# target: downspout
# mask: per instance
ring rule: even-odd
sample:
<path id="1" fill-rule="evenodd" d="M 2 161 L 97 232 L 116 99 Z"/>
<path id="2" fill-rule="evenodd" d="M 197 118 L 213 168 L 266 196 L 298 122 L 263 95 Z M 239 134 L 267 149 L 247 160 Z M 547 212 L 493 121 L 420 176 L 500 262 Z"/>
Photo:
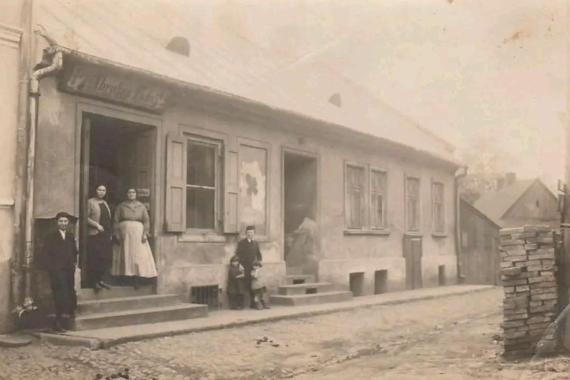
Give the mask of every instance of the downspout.
<path id="1" fill-rule="evenodd" d="M 455 174 L 454 183 L 455 211 L 455 245 L 457 260 L 456 259 L 457 270 L 457 274 L 458 282 L 461 283 L 464 281 L 465 277 L 461 261 L 461 235 L 460 212 L 460 197 L 459 186 L 460 180 L 466 176 L 468 170 L 467 166 L 461 166 Z"/>
<path id="2" fill-rule="evenodd" d="M 27 154 L 26 187 L 25 197 L 26 195 L 24 229 L 25 245 L 23 266 L 24 274 L 24 297 L 23 304 L 16 309 L 20 318 L 24 312 L 34 310 L 37 308 L 34 304 L 32 293 L 32 271 L 34 257 L 33 244 L 34 187 L 35 167 L 35 158 L 36 132 L 38 120 L 39 108 L 39 83 L 41 79 L 55 73 L 61 69 L 63 65 L 63 53 L 58 51 L 52 57 L 51 65 L 33 71 L 30 78 L 29 93 L 29 123 Z"/>

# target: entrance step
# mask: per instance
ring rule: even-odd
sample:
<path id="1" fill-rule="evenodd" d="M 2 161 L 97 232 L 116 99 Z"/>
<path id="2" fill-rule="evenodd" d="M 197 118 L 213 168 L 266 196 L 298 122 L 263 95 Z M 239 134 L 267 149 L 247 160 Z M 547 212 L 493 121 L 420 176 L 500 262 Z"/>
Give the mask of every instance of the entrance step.
<path id="1" fill-rule="evenodd" d="M 140 287 L 137 289 L 131 286 L 114 286 L 110 289 L 102 289 L 96 292 L 93 289 L 85 288 L 80 289 L 77 293 L 78 301 L 97 300 L 101 300 L 113 298 L 119 298 L 152 295 L 154 294 L 153 286 L 148 286 Z"/>
<path id="2" fill-rule="evenodd" d="M 286 284 L 290 284 L 292 285 L 297 284 L 314 283 L 315 281 L 315 275 L 309 274 L 290 274 L 285 276 L 285 280 Z"/>
<path id="3" fill-rule="evenodd" d="M 75 317 L 74 330 L 80 330 L 95 329 L 153 323 L 202 317 L 207 316 L 208 310 L 207 305 L 189 304 L 181 304 L 176 305 L 121 311 L 90 313 L 83 315 L 78 315 Z"/>
<path id="4" fill-rule="evenodd" d="M 278 295 L 295 295 L 312 294 L 321 293 L 333 290 L 333 284 L 329 283 L 318 283 L 313 282 L 309 283 L 305 283 L 279 286 L 278 290 Z"/>
<path id="5" fill-rule="evenodd" d="M 121 297 L 101 299 L 82 300 L 78 302 L 77 309 L 77 314 L 102 313 L 113 312 L 125 310 L 131 310 L 176 305 L 181 303 L 181 296 L 174 294 L 170 294 L 168 295 L 148 295 L 129 297 Z"/>
<path id="6" fill-rule="evenodd" d="M 291 295 L 274 295 L 270 297 L 271 303 L 275 305 L 292 306 L 307 305 L 311 305 L 323 303 L 338 302 L 347 301 L 352 299 L 352 293 L 349 291 L 330 291 L 326 292 L 313 294 Z"/>

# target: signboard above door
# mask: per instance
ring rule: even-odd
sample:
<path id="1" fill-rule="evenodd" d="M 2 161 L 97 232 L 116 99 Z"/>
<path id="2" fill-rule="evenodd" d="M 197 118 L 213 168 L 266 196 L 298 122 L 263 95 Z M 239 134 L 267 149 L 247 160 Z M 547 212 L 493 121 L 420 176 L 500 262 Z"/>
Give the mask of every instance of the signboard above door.
<path id="1" fill-rule="evenodd" d="M 161 112 L 164 110 L 169 93 L 167 89 L 129 73 L 122 74 L 104 67 L 83 63 L 76 63 L 65 69 L 61 78 L 59 87 L 63 91 L 69 92 L 131 106 L 155 112 Z"/>

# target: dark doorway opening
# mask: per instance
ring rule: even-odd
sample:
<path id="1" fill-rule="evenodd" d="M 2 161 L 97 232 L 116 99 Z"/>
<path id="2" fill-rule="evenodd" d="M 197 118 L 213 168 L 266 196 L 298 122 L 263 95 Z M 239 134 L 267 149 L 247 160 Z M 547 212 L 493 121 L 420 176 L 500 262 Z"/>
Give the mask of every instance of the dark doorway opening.
<path id="1" fill-rule="evenodd" d="M 364 293 L 364 273 L 362 272 L 355 272 L 349 274 L 349 281 L 350 291 L 354 294 L 352 295 L 356 297 L 358 296 L 362 296 Z"/>
<path id="2" fill-rule="evenodd" d="M 416 289 L 422 287 L 422 241 L 421 237 L 411 236 L 404 236 L 403 245 L 404 255 L 406 266 L 406 285 L 407 289 Z"/>
<path id="3" fill-rule="evenodd" d="M 446 280 L 445 265 L 439 265 L 438 268 L 438 285 L 441 286 L 445 286 L 446 284 Z"/>
<path id="4" fill-rule="evenodd" d="M 286 265 L 289 273 L 316 274 L 317 270 L 316 254 L 318 241 L 318 231 L 316 219 L 317 199 L 317 163 L 316 158 L 300 154 L 285 152 L 283 161 L 284 215 L 284 232 L 285 240 L 284 249 Z"/>
<path id="5" fill-rule="evenodd" d="M 87 237 L 87 200 L 95 194 L 95 189 L 102 184 L 108 189 L 106 199 L 112 211 L 117 204 L 126 199 L 126 192 L 128 188 L 137 188 L 137 199 L 143 203 L 149 211 L 152 226 L 153 215 L 152 192 L 154 180 L 155 127 L 100 115 L 84 113 L 82 127 L 81 179 L 80 236 L 80 262 L 82 273 L 87 273 L 86 247 Z M 118 278 L 105 275 L 106 280 L 113 285 L 130 285 L 133 279 Z M 82 276 L 82 287 L 88 287 L 86 276 Z M 154 243 L 151 237 L 150 242 L 151 247 L 154 253 Z"/>
<path id="6" fill-rule="evenodd" d="M 374 281 L 375 294 L 379 294 L 386 293 L 388 289 L 387 288 L 388 271 L 386 270 L 377 270 L 379 271 L 375 271 L 375 283 Z"/>

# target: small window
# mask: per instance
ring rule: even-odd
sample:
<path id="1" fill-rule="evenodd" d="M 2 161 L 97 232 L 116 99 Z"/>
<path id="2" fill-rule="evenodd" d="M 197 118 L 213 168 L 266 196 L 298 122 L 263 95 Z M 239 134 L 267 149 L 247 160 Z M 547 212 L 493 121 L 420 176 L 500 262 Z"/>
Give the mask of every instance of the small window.
<path id="1" fill-rule="evenodd" d="M 219 182 L 218 177 L 219 173 L 218 164 L 219 144 L 195 140 L 189 140 L 187 144 L 187 165 L 186 188 L 186 198 L 187 202 L 186 215 L 187 228 L 194 229 L 201 229 L 216 230 L 216 215 L 219 186 Z"/>
<path id="2" fill-rule="evenodd" d="M 445 233 L 445 225 L 444 202 L 444 187 L 443 183 L 437 182 L 432 183 L 432 195 L 433 217 L 433 224 L 434 232 L 439 233 Z"/>
<path id="3" fill-rule="evenodd" d="M 408 231 L 419 231 L 420 227 L 420 198 L 419 194 L 420 182 L 419 178 L 411 177 L 406 177 L 406 191 L 407 227 Z"/>
<path id="4" fill-rule="evenodd" d="M 347 214 L 347 228 L 360 229 L 364 227 L 365 213 L 365 184 L 366 180 L 365 175 L 365 168 L 351 165 L 346 165 L 346 178 Z"/>

